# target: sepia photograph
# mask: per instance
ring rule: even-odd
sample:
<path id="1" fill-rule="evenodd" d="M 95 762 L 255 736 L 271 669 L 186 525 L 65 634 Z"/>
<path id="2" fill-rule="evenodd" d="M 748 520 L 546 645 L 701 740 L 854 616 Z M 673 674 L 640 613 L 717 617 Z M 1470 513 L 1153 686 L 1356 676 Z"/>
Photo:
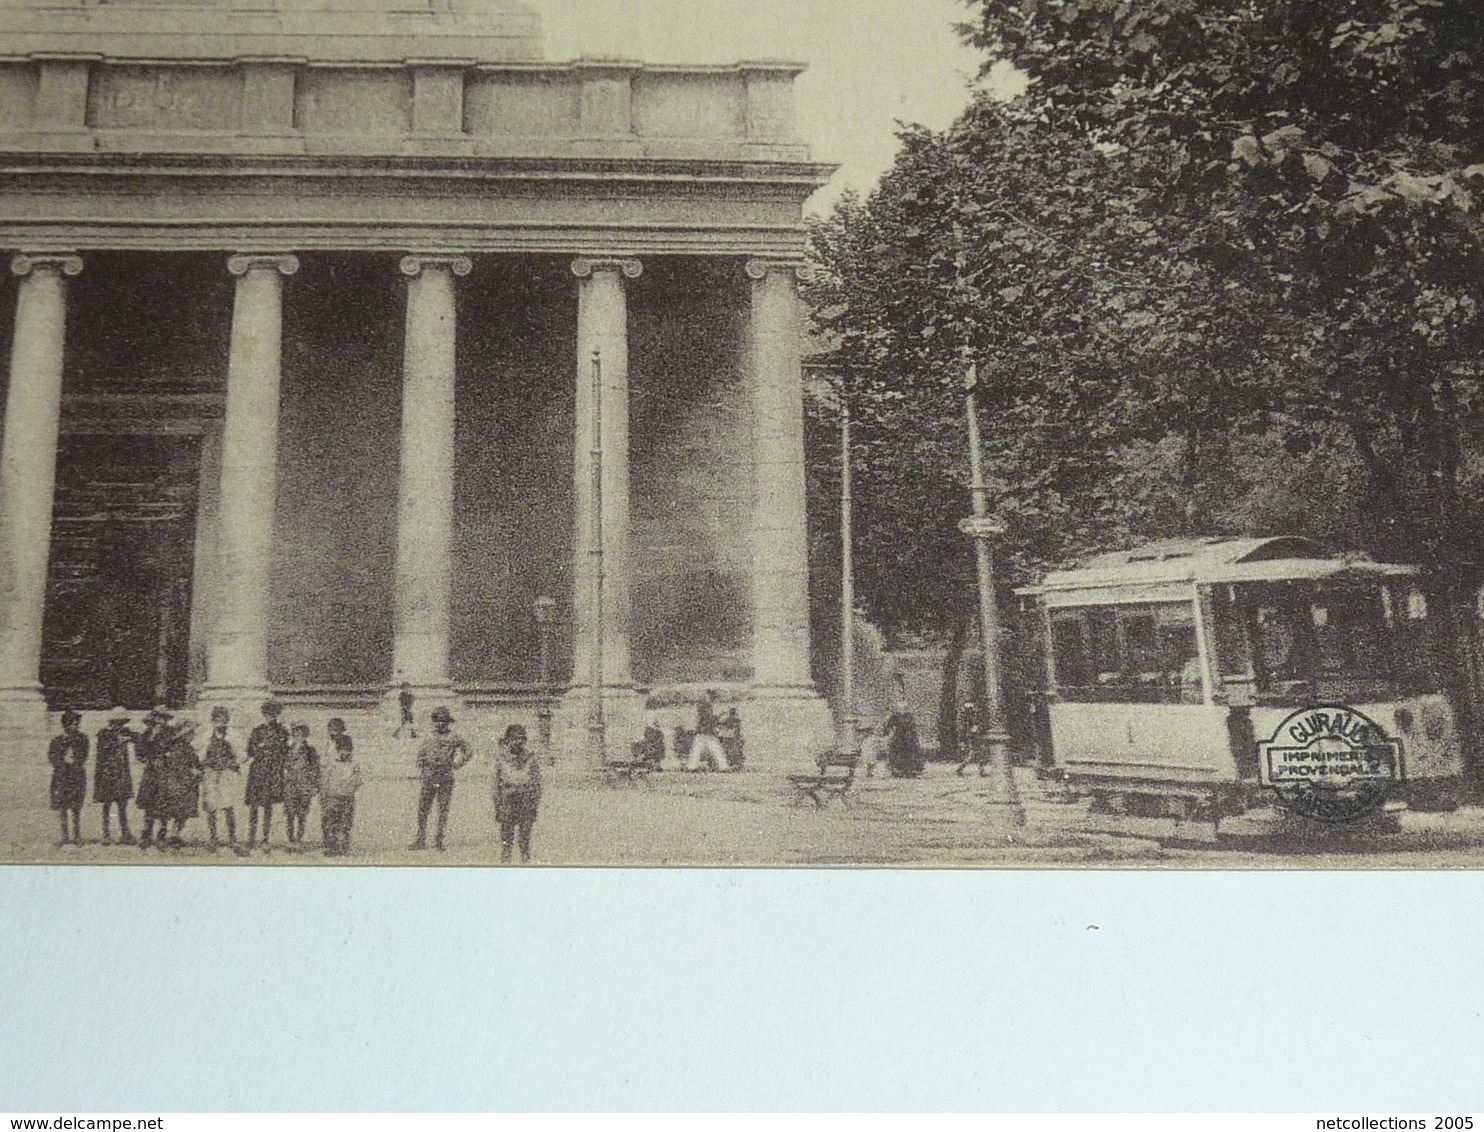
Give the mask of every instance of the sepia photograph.
<path id="1" fill-rule="evenodd" d="M 780 0 L 708 5 L 629 0 L 0 0 L 0 391 L 0 860 L 14 864 L 1426 869 L 1484 866 L 1484 109 L 1484 12 L 1435 0 Z"/>

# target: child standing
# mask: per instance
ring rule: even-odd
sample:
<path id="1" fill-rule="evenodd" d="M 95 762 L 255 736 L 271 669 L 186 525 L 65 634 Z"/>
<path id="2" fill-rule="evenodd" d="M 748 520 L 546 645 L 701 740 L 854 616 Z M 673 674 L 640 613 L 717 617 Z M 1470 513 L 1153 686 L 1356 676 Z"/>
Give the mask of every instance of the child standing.
<path id="1" fill-rule="evenodd" d="M 77 711 L 67 710 L 61 716 L 62 733 L 51 740 L 47 757 L 52 768 L 50 787 L 50 806 L 59 814 L 61 829 L 59 846 L 80 845 L 80 814 L 86 799 L 86 763 L 89 747 L 88 737 L 80 731 L 81 716 Z M 69 814 L 72 823 L 69 834 Z"/>
<path id="2" fill-rule="evenodd" d="M 246 852 L 237 845 L 234 799 L 239 793 L 241 774 L 240 763 L 228 738 L 229 712 L 225 707 L 215 707 L 210 714 L 214 732 L 207 745 L 203 761 L 204 771 L 201 790 L 201 802 L 207 816 L 211 852 L 215 853 L 219 846 L 217 814 L 224 813 L 229 844 L 233 852 L 242 855 Z"/>
<path id="3" fill-rule="evenodd" d="M 542 780 L 539 762 L 526 747 L 527 735 L 523 725 L 511 724 L 506 730 L 500 746 L 495 779 L 495 799 L 496 819 L 500 829 L 502 864 L 511 862 L 513 846 L 518 837 L 522 864 L 530 861 L 530 840 L 542 793 Z"/>
<path id="4" fill-rule="evenodd" d="M 275 700 L 267 700 L 260 709 L 265 721 L 254 728 L 249 738 L 247 749 L 248 772 L 244 800 L 249 810 L 249 849 L 256 846 L 260 814 L 262 821 L 264 853 L 269 851 L 273 805 L 284 800 L 284 768 L 289 742 L 288 733 L 279 722 L 282 708 Z"/>
<path id="5" fill-rule="evenodd" d="M 166 843 L 162 828 L 161 841 L 174 849 L 184 846 L 184 830 L 186 823 L 199 814 L 199 785 L 202 775 L 202 765 L 194 745 L 197 728 L 196 721 L 187 719 L 178 723 L 170 737 L 165 751 L 162 783 L 165 817 L 174 822 L 174 832 Z"/>
<path id="6" fill-rule="evenodd" d="M 130 757 L 130 745 L 136 737 L 127 727 L 129 712 L 117 706 L 110 714 L 106 726 L 96 734 L 94 782 L 94 801 L 102 806 L 102 841 L 106 846 L 112 843 L 110 815 L 111 807 L 116 808 L 121 832 L 121 844 L 132 845 L 136 842 L 130 830 L 127 807 L 134 794 Z"/>
<path id="7" fill-rule="evenodd" d="M 867 777 L 872 777 L 878 765 L 888 761 L 888 745 L 886 737 L 871 725 L 861 724 L 856 726 L 860 747 L 861 759 L 864 764 Z"/>
<path id="8" fill-rule="evenodd" d="M 291 846 L 302 845 L 311 803 L 320 786 L 320 764 L 318 752 L 308 741 L 310 730 L 304 723 L 295 723 L 291 729 L 291 741 L 284 767 L 284 803 L 288 829 L 288 839 Z"/>
<path id="9" fill-rule="evenodd" d="M 334 734 L 335 757 L 323 765 L 321 779 L 321 816 L 323 847 L 326 856 L 344 856 L 349 854 L 356 793 L 362 785 L 361 771 L 353 756 L 353 742 L 348 734 L 342 731 Z"/>
<path id="10" fill-rule="evenodd" d="M 146 714 L 144 731 L 135 740 L 135 754 L 143 768 L 135 803 L 144 815 L 145 825 L 139 844 L 142 851 L 148 849 L 154 842 L 154 831 L 157 821 L 160 826 L 160 847 L 168 838 L 168 820 L 166 809 L 164 780 L 166 751 L 170 738 L 171 713 L 165 707 L 156 707 Z"/>

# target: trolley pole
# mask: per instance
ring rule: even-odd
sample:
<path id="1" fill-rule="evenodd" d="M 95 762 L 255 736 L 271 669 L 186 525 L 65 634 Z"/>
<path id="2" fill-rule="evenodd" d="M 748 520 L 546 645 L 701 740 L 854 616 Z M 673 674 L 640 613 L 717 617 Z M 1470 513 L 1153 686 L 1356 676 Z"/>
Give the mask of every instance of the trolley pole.
<path id="1" fill-rule="evenodd" d="M 591 695 L 588 728 L 598 767 L 606 764 L 606 725 L 603 700 L 605 619 L 604 602 L 605 572 L 603 526 L 603 472 L 601 351 L 595 348 L 592 357 L 592 446 L 590 454 L 591 469 L 592 517 L 590 548 L 594 624 L 589 678 Z"/>
<path id="2" fill-rule="evenodd" d="M 1008 829 L 1024 826 L 1025 816 L 1015 783 L 1009 753 L 1009 738 L 1004 713 L 999 645 L 999 620 L 994 587 L 992 537 L 1003 532 L 1003 527 L 990 517 L 985 483 L 977 408 L 978 370 L 971 361 L 965 378 L 966 412 L 971 475 L 972 517 L 960 522 L 960 530 L 974 539 L 980 607 L 980 632 L 983 657 L 983 691 L 989 786 L 988 804 L 993 824 Z"/>
<path id="3" fill-rule="evenodd" d="M 853 548 L 853 476 L 851 442 L 851 419 L 849 405 L 842 382 L 840 394 L 841 496 L 840 524 L 842 585 L 841 661 L 842 673 L 842 731 L 840 749 L 846 753 L 858 750 L 857 715 L 854 690 L 855 662 Z"/>

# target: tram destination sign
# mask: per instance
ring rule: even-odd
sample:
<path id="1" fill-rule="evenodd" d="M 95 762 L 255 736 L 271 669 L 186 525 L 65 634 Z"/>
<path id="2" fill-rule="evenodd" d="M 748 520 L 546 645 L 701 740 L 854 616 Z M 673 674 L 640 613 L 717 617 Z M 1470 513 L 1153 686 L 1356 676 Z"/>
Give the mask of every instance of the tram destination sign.
<path id="1" fill-rule="evenodd" d="M 1348 705 L 1327 704 L 1306 707 L 1291 713 L 1279 725 L 1271 739 L 1259 742 L 1259 782 L 1275 791 L 1282 803 L 1292 811 L 1320 821 L 1339 822 L 1355 820 L 1381 807 L 1391 787 L 1405 779 L 1402 740 L 1389 735 L 1374 720 Z"/>

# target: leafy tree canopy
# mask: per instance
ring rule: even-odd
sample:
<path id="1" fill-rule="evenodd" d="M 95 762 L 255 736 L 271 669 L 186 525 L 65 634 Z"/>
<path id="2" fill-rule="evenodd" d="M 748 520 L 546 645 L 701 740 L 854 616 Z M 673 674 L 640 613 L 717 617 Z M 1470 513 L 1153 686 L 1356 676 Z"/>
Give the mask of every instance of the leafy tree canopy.
<path id="1" fill-rule="evenodd" d="M 861 587 L 871 611 L 886 623 L 932 622 L 950 583 L 906 587 L 899 564 L 913 562 L 921 579 L 950 552 L 964 477 L 961 383 L 971 364 L 977 370 L 996 506 L 1009 525 L 1004 561 L 1012 577 L 1086 547 L 1183 530 L 1311 532 L 1425 566 L 1443 583 L 1477 581 L 1484 558 L 1480 361 L 1484 265 L 1477 201 L 1484 188 L 1484 11 L 1462 0 L 971 0 L 963 34 L 984 52 L 985 68 L 1008 59 L 1031 78 L 1028 94 L 1009 105 L 982 96 L 946 131 L 904 130 L 898 162 L 869 200 L 848 198 L 812 233 L 816 275 L 807 288 L 817 333 L 830 347 L 860 429 L 864 562 L 889 564 Z"/>

